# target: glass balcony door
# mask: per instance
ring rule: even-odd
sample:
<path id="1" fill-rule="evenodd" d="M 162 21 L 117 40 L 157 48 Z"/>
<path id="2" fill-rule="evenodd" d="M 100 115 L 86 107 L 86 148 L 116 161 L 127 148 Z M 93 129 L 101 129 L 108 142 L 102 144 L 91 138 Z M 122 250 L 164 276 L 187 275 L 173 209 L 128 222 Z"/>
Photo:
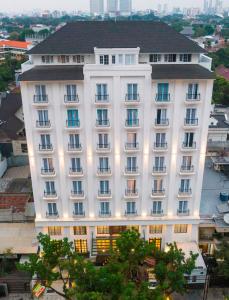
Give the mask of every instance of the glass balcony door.
<path id="1" fill-rule="evenodd" d="M 76 109 L 69 109 L 71 110 L 67 110 L 67 126 L 70 127 L 77 127 L 79 124 L 79 119 L 78 110 Z"/>
<path id="2" fill-rule="evenodd" d="M 131 126 L 136 125 L 137 125 L 138 117 L 138 109 L 127 109 L 127 125 Z"/>
<path id="3" fill-rule="evenodd" d="M 79 172 L 81 171 L 81 165 L 80 158 L 71 158 L 71 165 L 72 171 Z"/>
<path id="4" fill-rule="evenodd" d="M 169 99 L 169 84 L 167 83 L 159 83 L 158 86 L 158 91 L 157 100 L 160 101 L 168 101 Z"/>
<path id="5" fill-rule="evenodd" d="M 189 84 L 188 87 L 188 99 L 194 99 L 194 100 L 198 98 L 198 93 L 199 85 L 195 83 L 193 84 Z"/>
<path id="6" fill-rule="evenodd" d="M 132 100 L 136 100 L 134 101 L 138 100 L 138 85 L 136 84 L 127 84 L 127 100 L 131 101 Z"/>

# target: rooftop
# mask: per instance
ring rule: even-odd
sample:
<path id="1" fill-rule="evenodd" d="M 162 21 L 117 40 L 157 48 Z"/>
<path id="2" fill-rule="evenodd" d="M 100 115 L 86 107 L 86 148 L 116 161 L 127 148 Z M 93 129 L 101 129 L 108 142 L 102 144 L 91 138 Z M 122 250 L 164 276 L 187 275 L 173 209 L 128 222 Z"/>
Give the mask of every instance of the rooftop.
<path id="1" fill-rule="evenodd" d="M 206 51 L 195 43 L 176 31 L 171 27 L 166 24 L 161 22 L 143 21 L 120 21 L 116 22 L 112 21 L 78 21 L 80 22 L 69 23 L 57 31 L 35 47 L 28 51 L 28 54 L 73 54 L 94 53 L 94 47 L 101 48 L 133 48 L 140 47 L 140 53 L 204 53 Z"/>
<path id="2" fill-rule="evenodd" d="M 18 48 L 22 49 L 27 50 L 31 44 L 30 42 L 21 41 L 9 40 L 0 40 L 0 49 L 1 47 L 12 48 Z"/>
<path id="3" fill-rule="evenodd" d="M 229 123 L 226 117 L 226 114 L 222 112 L 223 113 L 219 112 L 215 112 L 217 113 L 212 113 L 210 116 L 210 118 L 215 118 L 213 119 L 217 120 L 217 124 L 211 124 L 210 123 L 209 128 L 229 128 Z"/>

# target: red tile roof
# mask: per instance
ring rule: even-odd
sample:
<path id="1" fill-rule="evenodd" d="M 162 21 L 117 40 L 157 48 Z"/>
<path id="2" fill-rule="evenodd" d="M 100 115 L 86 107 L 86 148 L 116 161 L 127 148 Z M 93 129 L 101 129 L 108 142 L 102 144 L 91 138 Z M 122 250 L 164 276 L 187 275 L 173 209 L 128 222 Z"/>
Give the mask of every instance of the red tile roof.
<path id="1" fill-rule="evenodd" d="M 32 43 L 23 41 L 7 40 L 0 40 L 0 48 L 7 47 L 14 48 L 18 48 L 27 50 L 30 44 L 31 46 L 31 44 Z"/>

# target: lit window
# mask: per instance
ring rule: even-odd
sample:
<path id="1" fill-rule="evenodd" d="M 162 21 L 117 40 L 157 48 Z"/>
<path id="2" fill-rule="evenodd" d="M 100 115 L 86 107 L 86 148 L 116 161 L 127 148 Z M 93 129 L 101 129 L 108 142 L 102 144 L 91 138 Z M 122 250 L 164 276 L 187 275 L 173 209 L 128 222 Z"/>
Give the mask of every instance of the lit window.
<path id="1" fill-rule="evenodd" d="M 161 238 L 153 238 L 149 239 L 149 241 L 150 244 L 153 243 L 155 244 L 156 248 L 160 250 L 161 248 Z"/>
<path id="2" fill-rule="evenodd" d="M 97 229 L 97 234 L 109 234 L 109 226 L 98 226 Z"/>
<path id="3" fill-rule="evenodd" d="M 188 225 L 186 224 L 176 224 L 174 227 L 174 233 L 187 233 Z"/>
<path id="4" fill-rule="evenodd" d="M 86 235 L 87 233 L 87 227 L 85 226 L 75 226 L 73 227 L 74 235 Z"/>
<path id="5" fill-rule="evenodd" d="M 149 228 L 149 233 L 152 234 L 158 234 L 162 233 L 162 225 L 150 225 Z"/>
<path id="6" fill-rule="evenodd" d="M 59 226 L 49 226 L 48 229 L 48 234 L 51 236 L 56 236 L 61 235 L 61 227 Z"/>
<path id="7" fill-rule="evenodd" d="M 79 253 L 87 253 L 88 251 L 87 240 L 83 240 L 79 239 L 80 240 L 74 240 L 75 247 L 75 251 Z"/>

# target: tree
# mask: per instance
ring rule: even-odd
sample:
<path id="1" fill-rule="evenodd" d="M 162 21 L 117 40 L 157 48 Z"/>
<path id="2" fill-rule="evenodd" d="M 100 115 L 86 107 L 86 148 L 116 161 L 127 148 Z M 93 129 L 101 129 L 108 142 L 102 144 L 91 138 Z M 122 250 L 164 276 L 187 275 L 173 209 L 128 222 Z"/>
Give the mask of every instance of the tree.
<path id="1" fill-rule="evenodd" d="M 217 250 L 215 251 L 215 255 L 218 260 L 218 266 L 217 271 L 218 269 L 218 274 L 223 276 L 228 279 L 229 279 L 229 243 L 224 238 L 217 247 Z"/>
<path id="2" fill-rule="evenodd" d="M 217 77 L 214 83 L 213 92 L 213 103 L 222 104 L 224 105 L 228 105 L 229 103 L 229 81 L 223 78 L 224 77 L 217 76 Z"/>

